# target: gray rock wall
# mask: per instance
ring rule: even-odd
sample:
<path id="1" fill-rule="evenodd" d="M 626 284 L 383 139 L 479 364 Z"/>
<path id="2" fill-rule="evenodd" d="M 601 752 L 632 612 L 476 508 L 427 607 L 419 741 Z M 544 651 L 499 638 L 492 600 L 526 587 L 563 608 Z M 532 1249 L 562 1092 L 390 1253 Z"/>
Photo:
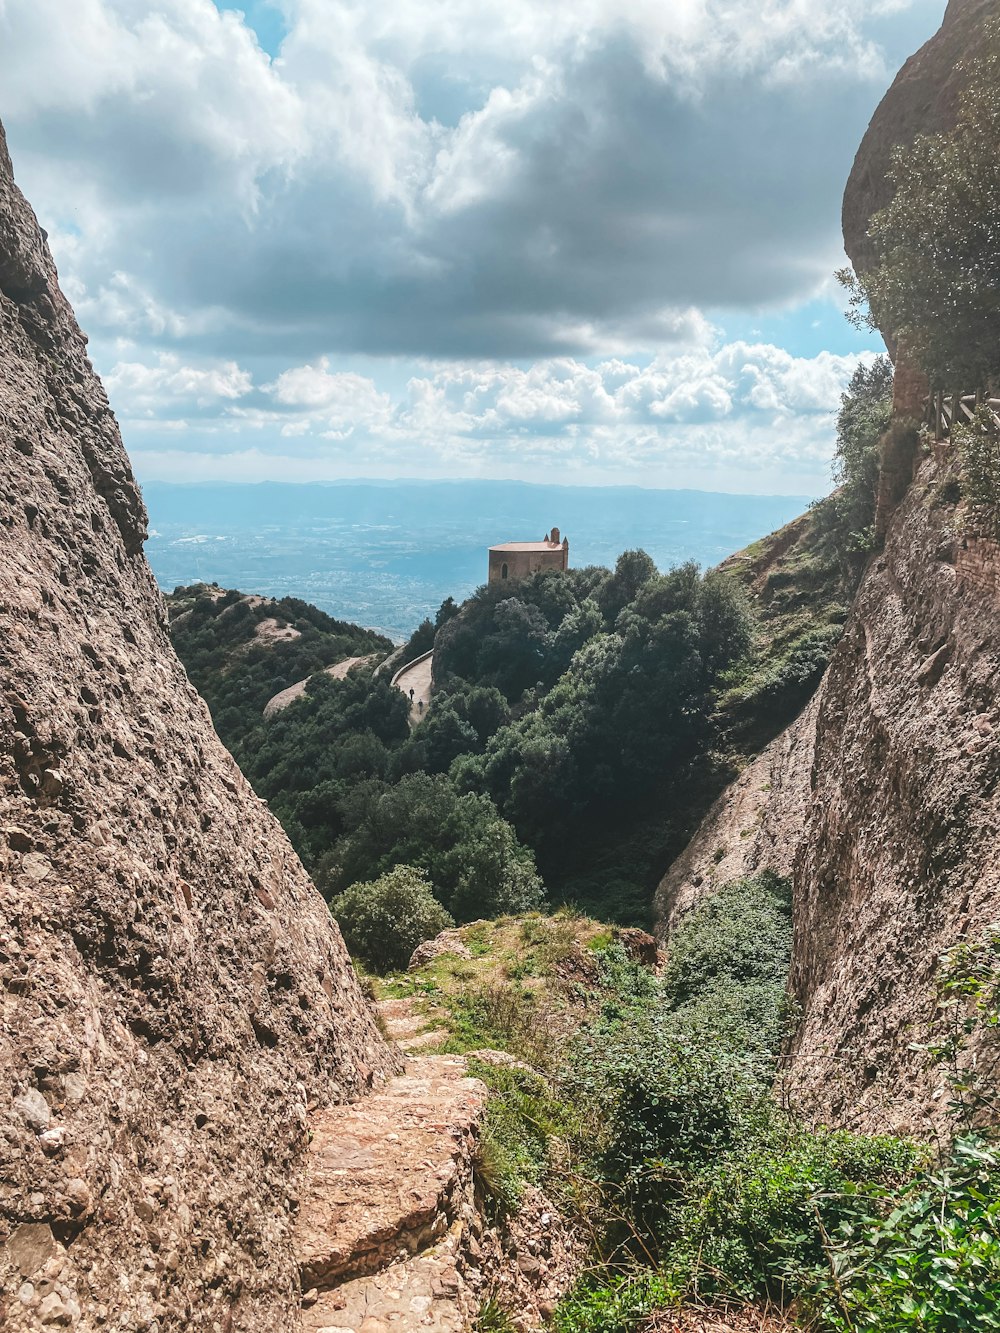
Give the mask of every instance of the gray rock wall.
<path id="1" fill-rule="evenodd" d="M 935 1008 L 935 983 L 939 957 L 967 933 L 979 932 L 1000 917 L 1000 643 L 997 630 L 1000 547 L 960 537 L 954 507 L 941 501 L 939 463 L 927 459 L 891 525 L 884 553 L 870 567 L 821 691 L 809 801 L 794 873 L 795 925 L 792 986 L 802 1012 L 789 1060 L 792 1094 L 814 1119 L 872 1130 L 888 1128 L 926 1134 L 948 1101 L 944 1079 L 912 1045 L 927 1041 Z"/>
<path id="2" fill-rule="evenodd" d="M 0 1327 L 11 1330 L 58 1326 L 82 1329 L 279 1331 L 298 1327 L 298 1284 L 290 1243 L 307 1107 L 355 1097 L 377 1081 L 390 1061 L 334 924 L 279 827 L 236 769 L 168 643 L 160 598 L 142 552 L 146 516 L 115 423 L 32 212 L 17 190 L 0 130 Z"/>

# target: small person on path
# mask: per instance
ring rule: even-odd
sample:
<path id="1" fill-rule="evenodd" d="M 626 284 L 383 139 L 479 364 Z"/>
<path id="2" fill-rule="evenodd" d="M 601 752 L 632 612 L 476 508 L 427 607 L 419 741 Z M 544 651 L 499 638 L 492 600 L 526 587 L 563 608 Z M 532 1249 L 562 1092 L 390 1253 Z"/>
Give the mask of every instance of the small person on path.
<path id="1" fill-rule="evenodd" d="M 409 692 L 409 696 L 411 701 L 411 706 L 414 699 L 415 692 L 415 688 L 411 687 Z"/>
<path id="2" fill-rule="evenodd" d="M 422 714 L 424 703 L 423 705 L 423 700 L 418 700 L 418 711 Z"/>

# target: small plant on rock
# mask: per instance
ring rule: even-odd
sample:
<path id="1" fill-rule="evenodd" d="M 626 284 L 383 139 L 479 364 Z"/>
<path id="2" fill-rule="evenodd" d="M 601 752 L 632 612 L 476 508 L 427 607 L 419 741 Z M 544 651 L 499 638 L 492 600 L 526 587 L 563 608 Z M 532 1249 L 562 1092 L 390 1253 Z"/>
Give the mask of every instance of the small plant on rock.
<path id="1" fill-rule="evenodd" d="M 955 427 L 952 438 L 958 449 L 962 470 L 962 491 L 968 500 L 971 525 L 976 531 L 993 538 L 1000 536 L 1000 439 L 991 413 L 983 406 L 976 410 L 973 421 L 967 425 Z"/>

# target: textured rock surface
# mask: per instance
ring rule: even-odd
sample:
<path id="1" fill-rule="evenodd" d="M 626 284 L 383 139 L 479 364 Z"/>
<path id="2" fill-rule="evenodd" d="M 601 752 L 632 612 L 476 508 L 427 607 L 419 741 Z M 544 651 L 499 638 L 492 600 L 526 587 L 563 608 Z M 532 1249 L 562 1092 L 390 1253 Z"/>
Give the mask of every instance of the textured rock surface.
<path id="1" fill-rule="evenodd" d="M 361 1094 L 392 1061 L 358 988 L 336 928 L 278 827 L 224 751 L 167 640 L 160 599 L 141 551 L 146 518 L 117 430 L 33 215 L 14 186 L 6 147 L 0 140 L 0 1071 L 0 1325 L 9 1330 L 54 1326 L 140 1330 L 282 1330 L 297 1327 L 299 1292 L 290 1239 L 308 1107 Z"/>
<path id="2" fill-rule="evenodd" d="M 447 929 L 431 939 L 423 942 L 416 947 L 409 961 L 408 970 L 414 971 L 443 955 L 452 955 L 465 959 L 471 959 L 473 955 L 463 941 L 461 931 L 457 929 Z"/>
<path id="3" fill-rule="evenodd" d="M 440 1020 L 444 1017 L 443 1012 L 424 997 L 411 996 L 380 1000 L 377 1007 L 381 1027 L 387 1038 L 398 1046 L 403 1053 L 441 1045 L 448 1037 L 447 1029 L 441 1026 Z"/>
<path id="4" fill-rule="evenodd" d="M 908 1045 L 926 1039 L 938 957 L 966 931 L 977 931 L 1000 916 L 1000 639 L 997 634 L 1000 547 L 978 541 L 970 552 L 956 534 L 955 510 L 940 501 L 938 464 L 927 460 L 893 521 L 884 554 L 869 568 L 842 643 L 834 656 L 820 699 L 811 795 L 795 875 L 794 991 L 803 1011 L 791 1057 L 790 1081 L 793 1092 L 813 1116 L 842 1124 L 922 1130 L 942 1106 L 937 1076 Z"/>
<path id="5" fill-rule="evenodd" d="M 356 1104 L 328 1108 L 310 1118 L 311 1139 L 294 1242 L 305 1288 L 330 1287 L 384 1267 L 391 1261 L 423 1250 L 446 1234 L 471 1187 L 478 1126 L 488 1096 L 485 1085 L 465 1075 L 465 1062 L 457 1057 L 430 1057 L 412 1061 L 405 1074 L 392 1080 L 383 1091 Z"/>
<path id="6" fill-rule="evenodd" d="M 795 855 L 801 841 L 804 816 L 809 797 L 818 700 L 814 699 L 791 727 L 774 740 L 719 797 L 683 854 L 670 867 L 657 889 L 656 914 L 661 932 L 668 933 L 686 912 L 730 881 L 768 869 L 784 877 L 792 874 Z"/>
<path id="7" fill-rule="evenodd" d="M 789 1081 L 793 1095 L 817 1118 L 868 1128 L 887 1126 L 924 1132 L 944 1104 L 938 1076 L 909 1045 L 925 1038 L 933 1010 L 934 976 L 939 955 L 966 931 L 980 928 L 1000 913 L 1000 872 L 996 687 L 1000 665 L 996 628 L 1000 555 L 992 543 L 957 539 L 954 513 L 936 489 L 951 461 L 940 452 L 935 461 L 908 458 L 880 515 L 887 529 L 884 553 L 869 569 L 821 692 L 809 806 L 795 869 L 795 935 L 792 983 L 803 1014 L 790 1055 Z M 963 77 L 959 64 L 974 53 L 983 22 L 1000 14 L 998 0 L 950 0 L 941 30 L 906 65 L 879 107 L 857 157 L 844 202 L 845 244 L 857 269 L 871 264 L 868 219 L 892 197 L 885 175 L 893 146 L 953 124 Z M 893 406 L 898 417 L 916 414 L 925 385 L 904 366 L 898 367 Z M 920 471 L 898 509 L 915 464 Z"/>
<path id="8" fill-rule="evenodd" d="M 487 1100 L 486 1085 L 467 1076 L 463 1058 L 440 1056 L 416 1058 L 379 1093 L 354 1106 L 331 1107 L 310 1117 L 311 1140 L 296 1236 L 304 1293 L 302 1325 L 306 1333 L 387 1333 L 426 1329 L 439 1333 L 462 1333 L 472 1327 L 483 1299 L 492 1295 L 511 1314 L 517 1329 L 538 1329 L 544 1314 L 572 1282 L 581 1262 L 581 1248 L 540 1191 L 528 1189 L 518 1213 L 498 1229 L 486 1223 L 476 1175 L 480 1129 Z"/>
<path id="9" fill-rule="evenodd" d="M 953 125 L 964 77 L 959 64 L 974 53 L 983 22 L 1000 13 L 998 0 L 950 0 L 941 29 L 905 64 L 875 114 L 857 154 L 844 199 L 843 224 L 846 250 L 855 268 L 862 272 L 872 265 L 875 255 L 867 233 L 871 217 L 891 201 L 893 187 L 887 176 L 894 147 L 911 143 L 918 134 L 933 134 Z M 883 330 L 891 341 L 892 330 Z"/>

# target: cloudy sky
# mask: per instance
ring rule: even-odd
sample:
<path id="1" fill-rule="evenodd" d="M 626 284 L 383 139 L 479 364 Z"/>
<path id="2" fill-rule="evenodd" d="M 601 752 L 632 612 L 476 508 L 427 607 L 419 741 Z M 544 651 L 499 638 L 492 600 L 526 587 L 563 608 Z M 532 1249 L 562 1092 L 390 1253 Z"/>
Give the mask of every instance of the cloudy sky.
<path id="1" fill-rule="evenodd" d="M 939 26 L 945 0 L 245 0 L 0 0 L 0 105 L 19 181 L 38 210 L 142 480 L 476 476 L 816 495 L 827 487 L 834 409 L 847 376 L 877 344 L 848 327 L 831 273 L 841 262 L 839 199 L 865 124 L 900 63 Z"/>

